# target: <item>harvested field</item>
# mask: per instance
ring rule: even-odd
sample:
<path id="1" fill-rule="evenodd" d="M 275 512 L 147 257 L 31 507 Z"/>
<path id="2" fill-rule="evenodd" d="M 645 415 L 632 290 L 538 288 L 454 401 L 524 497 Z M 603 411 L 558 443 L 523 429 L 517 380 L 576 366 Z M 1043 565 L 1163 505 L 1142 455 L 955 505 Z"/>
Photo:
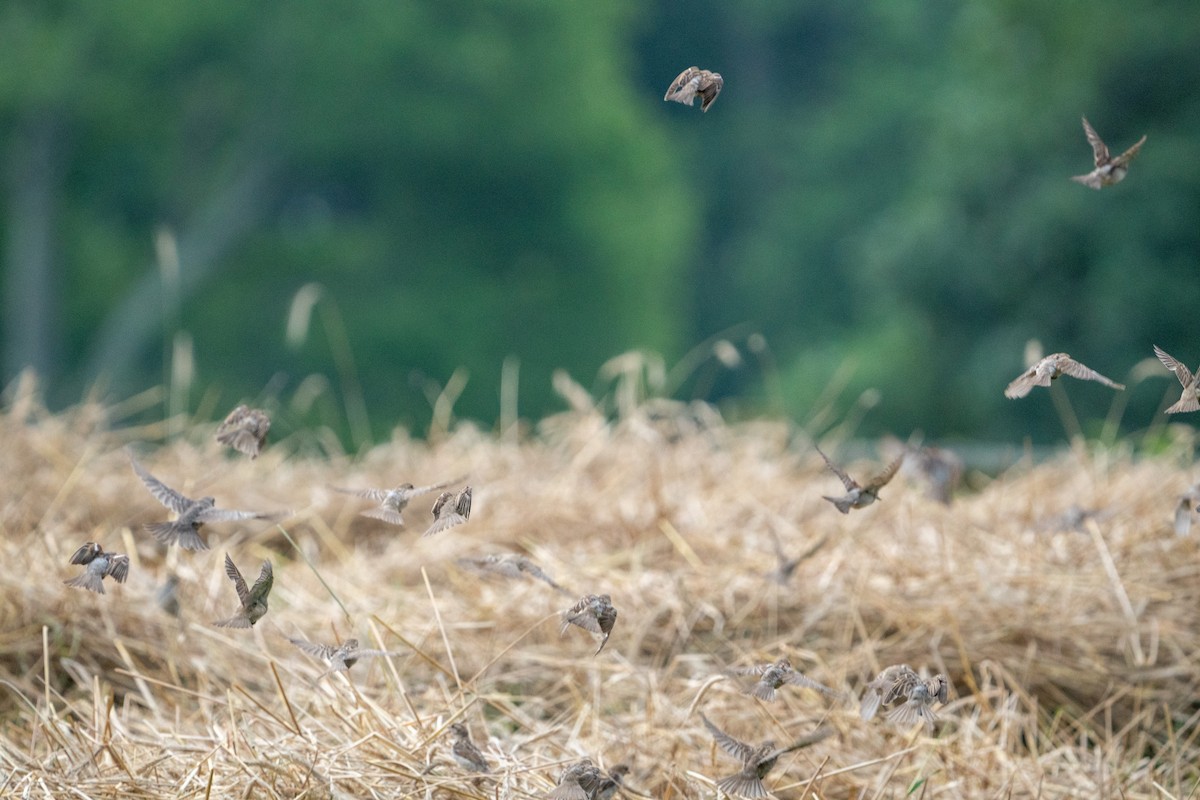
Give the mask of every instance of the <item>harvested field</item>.
<path id="1" fill-rule="evenodd" d="M 835 735 L 783 757 L 764 782 L 777 798 L 1032 797 L 1181 798 L 1194 795 L 1200 773 L 1200 560 L 1196 536 L 1177 537 L 1172 528 L 1175 500 L 1191 483 L 1191 445 L 1143 458 L 1127 447 L 1067 452 L 1043 464 L 1021 463 L 942 506 L 904 474 L 883 490 L 883 501 L 844 517 L 821 497 L 842 490 L 803 435 L 781 424 L 726 425 L 682 412 L 638 410 L 615 422 L 584 412 L 549 419 L 521 441 L 459 427 L 427 444 L 400 437 L 350 460 L 312 438 L 275 441 L 253 462 L 216 445 L 209 424 L 160 445 L 138 444 L 139 459 L 156 475 L 190 496 L 213 495 L 219 507 L 295 510 L 283 521 L 207 525 L 208 552 L 168 551 L 141 528 L 167 517 L 130 469 L 124 445 L 154 439 L 155 430 L 114 430 L 108 409 L 90 405 L 53 416 L 25 397 L 9 405 L 0 421 L 0 553 L 0 795 L 24 797 L 543 797 L 566 764 L 585 756 L 606 767 L 628 763 L 627 797 L 714 798 L 716 781 L 739 767 L 715 747 L 699 712 L 740 739 L 786 743 L 827 724 Z M 953 689 L 933 732 L 860 719 L 856 700 L 875 673 L 897 662 L 949 677 Z M 432 498 L 413 501 L 404 530 L 358 515 L 371 504 L 329 488 L 435 482 L 463 474 L 475 489 L 470 523 L 424 539 Z M 269 613 L 251 631 L 214 628 L 238 603 L 222 566 L 227 551 L 252 581 L 263 558 L 274 564 Z M 89 539 L 131 557 L 130 579 L 100 595 L 66 587 L 72 552 Z M 782 657 L 841 696 L 786 686 L 773 704 L 753 698 L 725 670 Z M 493 552 L 525 553 L 572 593 L 569 597 L 536 580 L 485 578 L 459 568 L 456 558 Z M 619 615 L 606 648 L 577 626 L 558 636 L 558 613 L 586 593 L 609 593 Z M 364 646 L 394 651 L 338 675 L 287 642 L 287 636 L 333 643 L 356 635 Z M 493 767 L 491 776 L 469 774 L 451 758 L 450 724 L 463 721 Z M 822 543 L 782 585 L 768 575 L 777 567 L 773 536 L 793 555 Z M 154 598 L 169 572 L 179 576 L 180 617 L 163 612 Z M 1053 521 L 1073 505 L 1105 511 L 1062 530 Z M 856 476 L 878 465 L 851 461 Z"/>

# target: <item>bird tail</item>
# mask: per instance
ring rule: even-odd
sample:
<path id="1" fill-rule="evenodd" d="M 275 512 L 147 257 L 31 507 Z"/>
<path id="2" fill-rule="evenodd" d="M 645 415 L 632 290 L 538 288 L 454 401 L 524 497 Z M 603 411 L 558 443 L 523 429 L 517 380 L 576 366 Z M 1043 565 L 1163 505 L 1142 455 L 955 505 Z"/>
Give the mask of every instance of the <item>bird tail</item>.
<path id="1" fill-rule="evenodd" d="M 924 722 L 931 729 L 937 717 L 935 713 L 920 701 L 909 700 L 890 711 L 887 719 L 901 727 L 910 727 L 919 720 Z"/>
<path id="2" fill-rule="evenodd" d="M 360 515 L 380 520 L 390 524 L 400 526 L 404 524 L 402 516 L 400 513 L 390 508 L 379 507 L 370 509 L 360 512 Z"/>
<path id="3" fill-rule="evenodd" d="M 1179 402 L 1167 409 L 1165 413 L 1169 414 L 1191 412 L 1200 410 L 1200 401 L 1194 396 L 1185 396 L 1181 398 Z"/>
<path id="4" fill-rule="evenodd" d="M 205 541 L 201 538 L 196 530 L 190 526 L 182 526 L 175 522 L 165 522 L 161 523 L 148 523 L 144 526 L 147 531 L 153 534 L 156 540 L 165 545 L 177 544 L 181 549 L 192 551 L 201 551 L 209 549 Z"/>
<path id="5" fill-rule="evenodd" d="M 769 684 L 759 680 L 747 693 L 763 701 L 773 701 L 776 696 L 776 690 Z"/>
<path id="6" fill-rule="evenodd" d="M 849 514 L 850 509 L 852 504 L 850 500 L 843 498 L 838 498 L 827 496 L 823 496 L 823 498 L 830 502 L 843 514 Z"/>
<path id="7" fill-rule="evenodd" d="M 103 577 L 101 574 L 86 570 L 73 579 L 65 580 L 64 584 L 72 587 L 81 588 L 101 594 L 105 594 L 105 590 L 103 586 Z"/>
<path id="8" fill-rule="evenodd" d="M 768 797 L 768 793 L 761 779 L 752 774 L 741 773 L 725 778 L 718 782 L 718 788 L 729 795 L 755 800 Z"/>
<path id="9" fill-rule="evenodd" d="M 1089 174 L 1072 176 L 1071 180 L 1093 189 L 1100 190 L 1102 185 L 1099 175 L 1092 173 Z"/>

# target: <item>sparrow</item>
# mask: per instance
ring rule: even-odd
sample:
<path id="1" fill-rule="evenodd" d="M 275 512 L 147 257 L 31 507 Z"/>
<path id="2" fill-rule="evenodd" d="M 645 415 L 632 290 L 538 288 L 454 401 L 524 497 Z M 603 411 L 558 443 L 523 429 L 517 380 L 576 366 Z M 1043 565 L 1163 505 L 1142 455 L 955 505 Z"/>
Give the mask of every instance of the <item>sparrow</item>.
<path id="1" fill-rule="evenodd" d="M 467 726 L 459 721 L 450 725 L 451 731 L 457 736 L 452 748 L 452 754 L 456 762 L 466 770 L 481 773 L 491 773 L 488 762 L 482 753 L 471 740 Z"/>
<path id="2" fill-rule="evenodd" d="M 723 79 L 720 74 L 692 66 L 681 72 L 668 89 L 664 97 L 664 101 L 672 101 L 693 106 L 696 95 L 700 96 L 702 102 L 701 109 L 705 113 L 715 100 L 723 87 Z"/>
<path id="3" fill-rule="evenodd" d="M 948 697 L 948 681 L 944 675 L 939 674 L 925 681 L 907 665 L 894 665 L 887 668 L 868 684 L 861 703 L 860 715 L 864 721 L 872 719 L 881 707 L 891 707 L 887 718 L 902 727 L 922 719 L 931 729 L 936 717 L 931 707 L 935 700 L 944 704 Z"/>
<path id="4" fill-rule="evenodd" d="M 1200 366 L 1195 375 L 1184 365 L 1154 344 L 1153 348 L 1156 355 L 1163 364 L 1176 375 L 1183 387 L 1181 399 L 1175 404 L 1167 409 L 1165 413 L 1170 414 L 1200 410 Z"/>
<path id="5" fill-rule="evenodd" d="M 809 678 L 793 668 L 788 658 L 784 657 L 773 663 L 740 668 L 733 671 L 738 675 L 757 675 L 759 679 L 746 693 L 768 702 L 776 699 L 776 690 L 786 684 L 810 688 L 831 696 L 835 693 L 829 688 Z"/>
<path id="6" fill-rule="evenodd" d="M 257 458 L 265 443 L 271 423 L 265 411 L 250 408 L 244 404 L 239 404 L 218 427 L 215 438 L 219 443 L 229 446 L 253 459 Z"/>
<path id="7" fill-rule="evenodd" d="M 306 640 L 288 637 L 288 641 L 306 653 L 330 662 L 331 668 L 320 676 L 333 672 L 346 671 L 363 658 L 393 656 L 398 654 L 392 652 L 372 649 L 360 649 L 358 639 L 354 638 L 348 639 L 336 647 L 306 641 Z"/>
<path id="8" fill-rule="evenodd" d="M 103 580 L 104 576 L 110 576 L 120 583 L 124 583 L 128 577 L 129 559 L 127 555 L 107 552 L 96 542 L 87 542 L 74 553 L 70 560 L 70 564 L 85 565 L 84 571 L 74 578 L 63 581 L 68 586 L 86 589 L 93 592 L 104 594 Z"/>
<path id="9" fill-rule="evenodd" d="M 889 464 L 879 473 L 869 480 L 865 486 L 861 485 L 833 463 L 817 446 L 817 450 L 830 470 L 841 479 L 848 493 L 840 497 L 822 496 L 833 504 L 841 513 L 848 514 L 851 510 L 865 507 L 880 499 L 878 492 L 893 478 L 904 459 L 903 453 Z"/>
<path id="10" fill-rule="evenodd" d="M 174 521 L 158 523 L 148 523 L 143 527 L 155 536 L 156 540 L 166 545 L 177 544 L 183 549 L 196 551 L 209 549 L 207 543 L 199 536 L 199 531 L 206 523 L 255 519 L 276 519 L 286 515 L 282 512 L 266 513 L 219 509 L 215 509 L 215 498 L 209 497 L 193 500 L 168 487 L 143 468 L 130 454 L 132 467 L 151 493 L 163 506 L 176 513 L 177 517 Z"/>
<path id="11" fill-rule="evenodd" d="M 245 629 L 251 627 L 268 612 L 267 598 L 273 585 L 273 570 L 270 562 L 264 560 L 259 577 L 249 590 L 241 574 L 228 554 L 225 555 L 225 572 L 234 584 L 242 609 L 231 618 L 213 623 L 218 627 Z"/>
<path id="12" fill-rule="evenodd" d="M 457 559 L 458 566 L 482 574 L 493 574 L 509 578 L 521 578 L 526 576 L 542 581 L 560 593 L 570 595 L 569 591 L 557 583 L 533 561 L 521 554 L 491 554 L 475 557 L 464 557 Z"/>
<path id="13" fill-rule="evenodd" d="M 177 574 L 172 573 L 167 576 L 165 583 L 156 590 L 156 601 L 161 610 L 174 617 L 178 617 L 180 613 L 180 604 L 177 589 L 179 581 Z"/>
<path id="14" fill-rule="evenodd" d="M 404 524 L 402 512 L 413 498 L 448 486 L 459 481 L 449 481 L 428 486 L 416 487 L 411 483 L 403 483 L 390 490 L 371 488 L 360 490 L 332 487 L 336 491 L 380 502 L 379 507 L 360 512 L 362 516 L 378 519 L 390 524 L 400 526 Z"/>
<path id="15" fill-rule="evenodd" d="M 450 492 L 443 492 L 436 501 L 432 509 L 434 521 L 430 527 L 422 534 L 422 538 L 438 533 L 455 526 L 463 524 L 468 521 L 470 515 L 472 499 L 472 486 L 467 486 L 455 496 Z M 450 503 L 452 497 L 455 501 L 451 507 Z"/>
<path id="16" fill-rule="evenodd" d="M 824 740 L 834 732 L 831 728 L 821 728 L 783 748 L 776 748 L 774 741 L 768 739 L 755 747 L 734 738 L 717 727 L 701 712 L 701 718 L 716 742 L 724 751 L 742 762 L 743 767 L 740 772 L 720 780 L 717 784 L 718 788 L 727 794 L 755 800 L 767 797 L 768 793 L 761 780 L 776 766 L 779 756 Z"/>
<path id="17" fill-rule="evenodd" d="M 1004 393 L 1007 398 L 1014 399 L 1024 397 L 1036 386 L 1050 387 L 1052 381 L 1065 374 L 1079 379 L 1096 381 L 1117 390 L 1124 390 L 1126 386 L 1115 382 L 1078 362 L 1065 353 L 1055 353 L 1041 359 L 1008 385 Z"/>
<path id="18" fill-rule="evenodd" d="M 592 800 L 604 779 L 603 775 L 590 759 L 585 758 L 564 769 L 559 778 L 557 787 L 545 795 L 546 800 Z"/>
<path id="19" fill-rule="evenodd" d="M 585 595 L 571 608 L 561 613 L 560 636 L 564 636 L 570 625 L 576 625 L 594 634 L 603 635 L 600 644 L 594 655 L 598 655 L 605 647 L 618 615 L 612 604 L 610 594 L 602 595 Z"/>
<path id="20" fill-rule="evenodd" d="M 1181 537 L 1189 534 L 1195 515 L 1200 509 L 1200 482 L 1192 487 L 1180 497 L 1176 508 L 1174 520 L 1174 528 L 1176 535 Z"/>
<path id="21" fill-rule="evenodd" d="M 1082 122 L 1086 137 L 1093 149 L 1095 168 L 1092 172 L 1083 175 L 1073 176 L 1071 180 L 1096 190 L 1119 183 L 1126 177 L 1129 163 L 1137 154 L 1147 137 L 1143 135 L 1140 140 L 1115 159 L 1111 158 L 1107 147 L 1084 116 Z"/>

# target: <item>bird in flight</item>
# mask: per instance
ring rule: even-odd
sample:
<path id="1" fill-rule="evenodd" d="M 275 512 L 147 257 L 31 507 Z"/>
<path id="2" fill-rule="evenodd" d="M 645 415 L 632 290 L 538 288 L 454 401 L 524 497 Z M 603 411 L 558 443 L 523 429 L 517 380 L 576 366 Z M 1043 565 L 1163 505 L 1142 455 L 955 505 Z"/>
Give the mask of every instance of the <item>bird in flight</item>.
<path id="1" fill-rule="evenodd" d="M 456 560 L 461 567 L 482 574 L 492 574 L 510 578 L 530 577 L 542 581 L 562 594 L 571 594 L 568 590 L 560 585 L 534 562 L 525 556 L 513 553 L 500 553 L 473 557 L 463 557 Z"/>
<path id="2" fill-rule="evenodd" d="M 881 707 L 890 708 L 888 719 L 900 726 L 910 726 L 918 720 L 922 721 L 931 729 L 937 717 L 931 708 L 935 701 L 943 704 L 947 703 L 949 683 L 945 675 L 939 674 L 927 680 L 923 679 L 906 664 L 889 666 L 868 684 L 861 703 L 860 715 L 864 721 L 872 719 Z"/>
<path id="3" fill-rule="evenodd" d="M 265 443 L 271 423 L 267 413 L 259 409 L 252 409 L 244 404 L 239 404 L 224 420 L 217 429 L 215 437 L 219 443 L 229 446 L 253 459 L 257 458 Z"/>
<path id="4" fill-rule="evenodd" d="M 373 649 L 361 649 L 357 638 L 348 639 L 339 645 L 333 646 L 310 642 L 302 639 L 288 637 L 288 641 L 303 651 L 308 654 L 328 661 L 332 667 L 320 676 L 334 672 L 346 671 L 360 660 L 365 658 L 393 656 L 398 654 L 392 652 Z"/>
<path id="5" fill-rule="evenodd" d="M 1135 157 L 1146 140 L 1145 135 L 1117 158 L 1112 158 L 1107 147 L 1084 116 L 1082 122 L 1086 137 L 1093 150 L 1095 168 L 1092 172 L 1082 175 L 1073 176 L 1071 180 L 1099 191 L 1102 187 L 1115 185 L 1127 176 L 1129 162 Z"/>
<path id="6" fill-rule="evenodd" d="M 585 595 L 572 607 L 561 613 L 560 636 L 563 636 L 571 625 L 575 625 L 594 634 L 602 636 L 599 646 L 593 655 L 598 655 L 603 649 L 615 624 L 618 614 L 612 604 L 610 594 L 602 595 Z"/>
<path id="7" fill-rule="evenodd" d="M 145 529 L 153 534 L 158 541 L 166 545 L 177 544 L 183 549 L 196 551 L 209 549 L 207 544 L 198 533 L 206 523 L 255 519 L 276 519 L 286 516 L 285 512 L 262 513 L 215 508 L 215 498 L 207 497 L 196 500 L 189 498 L 167 486 L 143 468 L 130 453 L 130 459 L 133 469 L 151 493 L 163 506 L 176 513 L 177 517 L 174 521 L 145 524 Z"/>
<path id="8" fill-rule="evenodd" d="M 862 508 L 873 503 L 880 498 L 879 491 L 893 479 L 904 458 L 903 453 L 865 484 L 860 484 L 830 460 L 819 447 L 815 447 L 829 469 L 842 481 L 847 493 L 840 497 L 822 496 L 829 501 L 843 514 L 849 514 L 850 510 Z"/>
<path id="9" fill-rule="evenodd" d="M 392 489 L 369 488 L 365 489 L 352 489 L 333 487 L 335 491 L 377 501 L 380 506 L 360 512 L 362 516 L 378 519 L 393 525 L 400 526 L 404 524 L 402 512 L 415 497 L 444 488 L 459 481 L 455 480 L 417 488 L 411 483 L 402 483 Z"/>
<path id="10" fill-rule="evenodd" d="M 1180 400 L 1165 411 L 1169 414 L 1191 412 L 1200 410 L 1200 366 L 1194 375 L 1187 367 L 1154 344 L 1153 349 L 1160 362 L 1175 374 L 1183 388 Z"/>
<path id="11" fill-rule="evenodd" d="M 1009 383 L 1004 393 L 1007 398 L 1014 399 L 1026 396 L 1036 386 L 1049 387 L 1051 383 L 1062 375 L 1068 375 L 1078 379 L 1096 381 L 1117 390 L 1125 390 L 1125 385 L 1117 383 L 1080 363 L 1065 353 L 1054 353 L 1043 358 L 1031 366 L 1021 375 Z"/>
<path id="12" fill-rule="evenodd" d="M 731 736 L 716 726 L 701 712 L 701 718 L 719 747 L 727 753 L 742 762 L 742 770 L 717 782 L 718 788 L 727 794 L 755 800 L 767 797 L 769 793 L 761 781 L 775 766 L 780 756 L 798 749 L 812 745 L 832 735 L 833 728 L 821 728 L 783 748 L 777 748 L 774 741 L 767 740 L 754 747 Z"/>
<path id="13" fill-rule="evenodd" d="M 681 72 L 669 87 L 664 97 L 664 101 L 672 101 L 692 106 L 697 95 L 701 98 L 701 111 L 705 113 L 715 100 L 723 87 L 723 79 L 720 74 L 692 66 Z"/>
<path id="14" fill-rule="evenodd" d="M 434 521 L 428 529 L 423 533 L 422 537 L 430 536 L 467 522 L 470 516 L 472 500 L 472 486 L 467 486 L 456 495 L 450 492 L 443 492 L 437 499 L 432 509 Z"/>
<path id="15" fill-rule="evenodd" d="M 93 592 L 104 594 L 103 577 L 110 576 L 119 583 L 124 583 L 128 577 L 129 559 L 127 555 L 104 551 L 99 543 L 87 542 L 76 551 L 70 560 L 71 564 L 86 566 L 84 571 L 74 578 L 63 582 L 68 586 L 86 589 Z"/>
<path id="16" fill-rule="evenodd" d="M 267 613 L 268 607 L 267 599 L 273 584 L 273 571 L 271 562 L 264 560 L 259 576 L 253 586 L 248 588 L 240 572 L 228 554 L 225 555 L 225 570 L 228 577 L 234 584 L 241 607 L 235 615 L 225 620 L 213 623 L 218 627 L 233 628 L 250 628 Z"/>
<path id="17" fill-rule="evenodd" d="M 784 657 L 773 663 L 757 665 L 733 670 L 734 674 L 758 676 L 758 680 L 746 693 L 768 702 L 776 699 L 778 689 L 784 685 L 792 685 L 810 688 L 828 695 L 834 695 L 833 690 L 808 677 L 793 668 L 788 658 Z"/>

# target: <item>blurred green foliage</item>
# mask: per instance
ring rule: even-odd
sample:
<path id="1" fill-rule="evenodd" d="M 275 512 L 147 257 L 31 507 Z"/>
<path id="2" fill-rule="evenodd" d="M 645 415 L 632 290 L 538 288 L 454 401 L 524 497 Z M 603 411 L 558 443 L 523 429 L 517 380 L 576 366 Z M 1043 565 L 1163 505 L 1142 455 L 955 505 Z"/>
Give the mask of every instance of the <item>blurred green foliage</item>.
<path id="1" fill-rule="evenodd" d="M 100 378 L 116 397 L 169 381 L 175 333 L 188 332 L 195 357 L 192 405 L 217 386 L 221 408 L 270 388 L 287 397 L 310 374 L 327 376 L 330 418 L 361 400 L 378 436 L 396 423 L 422 430 L 431 416 L 431 400 L 458 367 L 471 375 L 455 412 L 490 423 L 499 414 L 501 363 L 520 359 L 519 412 L 534 418 L 560 406 L 548 376 L 561 366 L 589 387 L 605 359 L 636 347 L 678 362 L 695 342 L 742 322 L 764 336 L 774 355 L 701 371 L 679 390 L 805 419 L 836 375 L 847 376 L 843 408 L 868 389 L 880 390 L 864 430 L 985 438 L 1061 435 L 1049 397 L 1007 402 L 1002 395 L 1032 337 L 1122 381 L 1155 341 L 1188 362 L 1200 362 L 1189 312 L 1200 304 L 1200 91 L 1200 4 L 1050 4 L 1021 0 L 895 4 L 880 0 L 566 4 L 537 0 L 280 4 L 57 1 L 0 7 L 0 158 L 4 158 L 4 379 L 31 362 L 47 377 L 52 401 L 69 402 Z M 1095 193 L 1066 179 L 1092 167 L 1078 116 L 1085 113 L 1115 151 L 1150 136 L 1124 184 Z M 692 63 L 722 72 L 726 89 L 709 113 L 660 102 L 670 78 Z M 1166 370 L 1131 386 L 1126 425 L 1144 428 L 1172 386 Z M 1102 386 L 1067 386 L 1081 418 L 1101 419 L 1113 398 Z M 315 314 L 287 340 L 284 327 L 298 291 L 317 285 Z M 172 232 L 180 264 L 175 271 L 154 246 L 158 230 Z"/>

